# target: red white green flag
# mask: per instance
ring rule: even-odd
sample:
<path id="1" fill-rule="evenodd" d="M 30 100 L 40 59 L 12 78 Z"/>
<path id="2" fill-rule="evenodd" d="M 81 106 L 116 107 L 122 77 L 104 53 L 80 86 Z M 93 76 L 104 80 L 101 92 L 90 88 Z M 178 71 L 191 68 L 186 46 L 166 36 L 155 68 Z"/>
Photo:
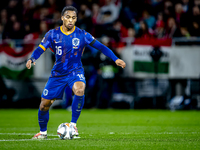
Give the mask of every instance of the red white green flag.
<path id="1" fill-rule="evenodd" d="M 7 43 L 0 44 L 0 75 L 6 78 L 13 79 L 24 79 L 30 77 L 33 73 L 33 69 L 27 69 L 26 66 L 27 59 L 29 58 L 33 50 L 35 45 L 33 42 L 31 44 L 30 41 L 31 40 L 33 41 L 37 36 L 32 35 L 32 38 L 27 38 L 31 36 L 30 35 L 25 38 L 29 40 L 25 40 L 22 42 L 26 42 L 26 44 L 24 43 L 21 45 L 20 50 L 20 51 L 16 48 L 13 48 Z M 18 50 L 19 52 L 17 52 Z"/>
<path id="2" fill-rule="evenodd" d="M 33 74 L 33 69 L 28 70 L 27 68 L 26 70 L 26 62 L 32 52 L 33 49 L 32 46 L 27 46 L 30 48 L 23 48 L 23 50 L 22 51 L 18 53 L 12 48 L 7 44 L 1 44 L 0 47 L 0 75 L 7 78 L 12 79 L 23 79 L 28 77 Z"/>

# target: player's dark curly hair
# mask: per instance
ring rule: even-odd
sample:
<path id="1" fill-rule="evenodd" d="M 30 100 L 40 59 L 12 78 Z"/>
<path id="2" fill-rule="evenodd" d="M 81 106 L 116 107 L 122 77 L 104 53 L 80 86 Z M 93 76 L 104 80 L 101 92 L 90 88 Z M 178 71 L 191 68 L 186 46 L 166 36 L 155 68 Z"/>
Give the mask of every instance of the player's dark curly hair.
<path id="1" fill-rule="evenodd" d="M 62 17 L 63 16 L 65 12 L 69 10 L 70 11 L 75 11 L 76 13 L 76 17 L 78 14 L 78 12 L 76 8 L 72 6 L 67 6 L 65 7 L 64 7 L 61 13 Z"/>

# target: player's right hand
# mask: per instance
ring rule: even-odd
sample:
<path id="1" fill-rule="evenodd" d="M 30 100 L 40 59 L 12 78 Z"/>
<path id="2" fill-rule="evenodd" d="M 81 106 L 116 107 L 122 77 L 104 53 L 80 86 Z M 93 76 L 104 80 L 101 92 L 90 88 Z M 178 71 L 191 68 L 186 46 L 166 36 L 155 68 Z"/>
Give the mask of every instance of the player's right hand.
<path id="1" fill-rule="evenodd" d="M 32 60 L 28 60 L 26 64 L 26 66 L 29 70 L 31 68 Z M 35 62 L 32 63 L 35 65 Z"/>

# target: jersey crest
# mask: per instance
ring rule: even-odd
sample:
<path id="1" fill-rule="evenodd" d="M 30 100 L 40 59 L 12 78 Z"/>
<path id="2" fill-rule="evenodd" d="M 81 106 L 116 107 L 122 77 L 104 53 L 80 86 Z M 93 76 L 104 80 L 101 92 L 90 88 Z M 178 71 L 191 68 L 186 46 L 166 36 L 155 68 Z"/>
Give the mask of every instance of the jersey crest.
<path id="1" fill-rule="evenodd" d="M 80 39 L 76 38 L 73 38 L 72 41 L 73 47 L 74 49 L 78 49 L 78 47 L 80 43 Z"/>

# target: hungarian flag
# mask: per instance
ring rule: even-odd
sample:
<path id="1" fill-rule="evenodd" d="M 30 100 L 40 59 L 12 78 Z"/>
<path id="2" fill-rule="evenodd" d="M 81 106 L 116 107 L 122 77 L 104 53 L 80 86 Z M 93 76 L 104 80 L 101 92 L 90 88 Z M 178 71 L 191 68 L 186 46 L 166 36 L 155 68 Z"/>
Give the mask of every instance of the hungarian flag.
<path id="1" fill-rule="evenodd" d="M 124 75 L 129 77 L 144 78 L 150 78 L 155 77 L 155 74 L 159 74 L 159 76 L 161 76 L 165 77 L 169 75 L 170 70 L 170 55 L 172 40 L 170 39 L 166 39 L 146 38 L 138 38 L 134 41 L 133 45 L 127 47 L 123 49 L 123 53 L 121 53 L 121 57 L 126 61 L 127 66 L 124 70 Z M 156 48 L 160 48 L 158 49 L 162 52 L 162 56 L 158 61 L 154 62 L 152 56 L 151 58 L 151 54 Z"/>
<path id="2" fill-rule="evenodd" d="M 33 68 L 29 69 L 26 68 L 26 64 L 27 60 L 30 56 L 33 50 L 34 50 L 35 44 L 36 43 L 32 42 L 37 36 L 32 34 L 25 37 L 24 43 L 20 44 L 20 47 L 15 48 L 15 49 L 13 48 L 7 43 L 0 44 L 0 75 L 7 78 L 12 79 L 24 79 L 30 77 L 33 73 Z M 20 49 L 19 53 L 18 50 L 18 49 Z"/>
<path id="3" fill-rule="evenodd" d="M 157 65 L 157 73 L 162 74 L 168 74 L 169 72 L 169 52 L 171 48 L 172 39 L 161 39 L 151 38 L 147 39 L 139 38 L 135 40 L 133 49 L 134 57 L 135 55 L 133 64 L 134 68 L 133 69 L 136 74 L 136 72 L 151 73 L 155 73 L 155 61 L 154 63 L 150 55 L 151 51 L 155 48 L 153 47 L 160 47 L 160 48 L 164 55 L 160 60 Z"/>

